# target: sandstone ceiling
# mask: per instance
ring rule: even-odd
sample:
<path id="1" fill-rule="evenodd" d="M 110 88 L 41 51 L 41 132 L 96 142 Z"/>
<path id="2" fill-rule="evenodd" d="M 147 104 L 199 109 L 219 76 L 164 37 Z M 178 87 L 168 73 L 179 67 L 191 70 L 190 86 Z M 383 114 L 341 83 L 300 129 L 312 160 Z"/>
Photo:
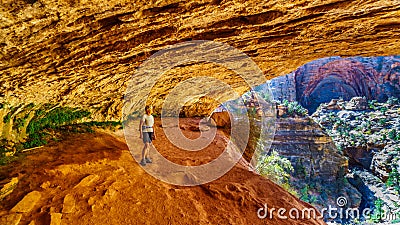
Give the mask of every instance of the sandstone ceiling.
<path id="1" fill-rule="evenodd" d="M 4 102 L 60 102 L 64 105 L 71 105 L 85 107 L 96 110 L 97 118 L 116 119 L 120 118 L 124 92 L 136 68 L 152 54 L 168 45 L 190 40 L 212 40 L 225 43 L 237 48 L 249 55 L 263 71 L 267 79 L 285 74 L 310 61 L 327 56 L 355 56 L 400 55 L 400 0 L 375 1 L 371 0 L 337 0 L 317 1 L 303 0 L 289 1 L 277 0 L 267 1 L 241 0 L 231 1 L 221 0 L 185 1 L 135 1 L 111 0 L 107 1 L 65 0 L 56 1 L 42 0 L 3 0 L 0 9 L 0 93 Z M 181 81 L 192 77 L 210 75 L 219 78 L 234 86 L 239 92 L 243 92 L 248 88 L 240 84 L 232 72 L 213 64 L 203 64 L 177 68 L 165 74 L 162 80 L 167 82 L 159 82 L 151 96 L 155 105 L 161 105 L 160 101 L 173 87 Z M 206 110 L 213 104 L 203 104 Z"/>

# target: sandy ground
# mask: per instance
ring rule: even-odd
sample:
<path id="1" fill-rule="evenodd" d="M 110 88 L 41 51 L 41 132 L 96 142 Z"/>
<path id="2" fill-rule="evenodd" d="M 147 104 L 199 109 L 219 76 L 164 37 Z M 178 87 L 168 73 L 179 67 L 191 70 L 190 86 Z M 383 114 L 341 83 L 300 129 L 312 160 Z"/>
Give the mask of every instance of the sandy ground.
<path id="1" fill-rule="evenodd" d="M 290 209 L 294 208 L 301 209 L 311 206 L 302 202 L 270 181 L 253 173 L 242 159 L 233 169 L 219 179 L 209 183 L 192 187 L 176 186 L 159 181 L 144 171 L 133 158 L 125 142 L 122 132 L 98 131 L 91 134 L 71 134 L 59 142 L 55 142 L 31 152 L 22 160 L 1 168 L 2 185 L 14 177 L 18 177 L 19 182 L 13 192 L 0 202 L 0 224 L 12 224 L 20 219 L 20 224 L 149 224 L 325 224 L 321 221 L 309 220 L 281 220 L 276 216 L 272 219 L 259 219 L 256 211 L 266 203 L 270 207 Z M 181 151 L 169 144 L 160 127 L 160 122 L 156 121 L 157 139 L 154 143 L 161 154 L 173 161 L 183 165 L 204 163 L 218 156 L 225 147 L 226 138 L 221 131 L 217 131 L 217 136 L 205 151 L 189 152 Z M 13 212 L 13 207 L 32 191 L 40 196 L 30 201 L 32 208 L 23 212 Z M 186 137 L 198 138 L 199 132 L 190 125 L 182 129 Z M 195 119 L 184 119 L 181 124 L 193 124 Z"/>

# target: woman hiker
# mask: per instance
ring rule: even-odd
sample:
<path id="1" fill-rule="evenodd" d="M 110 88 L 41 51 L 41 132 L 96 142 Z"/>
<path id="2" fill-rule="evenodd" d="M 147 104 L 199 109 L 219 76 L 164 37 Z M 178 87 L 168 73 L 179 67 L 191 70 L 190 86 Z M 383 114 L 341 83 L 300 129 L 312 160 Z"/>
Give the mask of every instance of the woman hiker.
<path id="1" fill-rule="evenodd" d="M 154 149 L 153 143 L 152 145 L 152 140 L 155 140 L 155 135 L 153 127 L 154 125 L 154 117 L 150 114 L 152 114 L 152 109 L 149 105 L 145 107 L 145 112 L 146 112 L 143 116 L 140 122 L 139 129 L 140 133 L 140 137 L 143 141 L 144 142 L 144 146 L 142 152 L 142 158 L 140 164 L 140 165 L 144 166 L 148 163 L 152 163 L 152 161 L 149 156 L 149 152 L 151 145 Z"/>

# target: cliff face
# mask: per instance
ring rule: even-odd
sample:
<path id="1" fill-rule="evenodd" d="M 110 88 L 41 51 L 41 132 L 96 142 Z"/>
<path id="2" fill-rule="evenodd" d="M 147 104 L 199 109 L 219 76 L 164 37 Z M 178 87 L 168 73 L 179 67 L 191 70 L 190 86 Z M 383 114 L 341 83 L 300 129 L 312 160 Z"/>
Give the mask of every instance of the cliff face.
<path id="1" fill-rule="evenodd" d="M 387 1 L 342 1 L 338 0 L 320 1 L 299 0 L 287 2 L 282 0 L 266 1 L 222 1 L 218 0 L 190 1 L 125 1 L 121 0 L 101 1 L 80 1 L 18 0 L 16 1 L 3 1 L 0 7 L 0 91 L 4 102 L 59 102 L 63 105 L 90 107 L 96 111 L 95 116 L 99 119 L 119 119 L 123 96 L 127 83 L 138 66 L 153 53 L 168 45 L 189 40 L 199 40 L 204 39 L 227 43 L 248 54 L 260 67 L 268 78 L 286 74 L 309 61 L 324 57 L 338 55 L 344 56 L 365 55 L 399 55 L 400 4 L 397 0 Z M 236 80 L 232 73 L 213 64 L 172 69 L 164 78 L 165 82 L 156 84 L 153 97 L 156 106 L 174 86 L 181 81 L 191 77 L 211 74 L 227 82 Z M 243 83 L 235 87 L 242 93 L 248 89 Z M 205 109 L 213 102 L 206 102 Z M 203 104 L 194 100 L 194 104 Z M 144 86 L 146 81 L 140 81 Z"/>
<path id="2" fill-rule="evenodd" d="M 360 58 L 356 57 L 347 59 L 335 60 L 319 66 L 303 67 L 296 72 L 297 93 L 297 97 L 302 104 L 313 111 L 322 103 L 328 102 L 332 99 L 342 98 L 349 101 L 352 97 L 360 96 L 365 97 L 369 100 L 375 99 L 381 101 L 386 101 L 390 96 L 400 97 L 400 88 L 399 84 L 400 74 L 400 58 L 396 57 L 388 57 Z"/>
<path id="3" fill-rule="evenodd" d="M 333 99 L 343 98 L 345 100 L 349 100 L 354 97 L 359 96 L 366 97 L 367 100 L 371 100 L 386 101 L 390 96 L 400 97 L 400 57 L 396 56 L 391 56 L 387 57 L 351 57 L 347 58 L 335 57 L 323 58 L 306 64 L 295 71 L 283 77 L 272 79 L 270 82 L 275 98 L 279 100 L 286 99 L 299 102 L 313 113 L 321 103 L 326 103 Z"/>
<path id="4" fill-rule="evenodd" d="M 329 204 L 334 205 L 336 200 L 334 196 L 345 195 L 348 200 L 351 207 L 359 207 L 361 200 L 361 195 L 354 187 L 343 181 L 348 168 L 348 160 L 343 155 L 339 153 L 331 137 L 324 132 L 321 127 L 310 118 L 279 118 L 276 123 L 276 133 L 270 149 L 275 150 L 282 156 L 289 159 L 294 167 L 294 171 L 292 174 L 291 183 L 298 192 L 301 193 L 301 199 L 307 201 L 311 201 L 309 196 L 315 196 L 313 204 L 322 208 Z M 307 191 L 304 194 L 305 186 Z"/>
<path id="5" fill-rule="evenodd" d="M 347 159 L 343 156 L 337 153 L 337 149 L 332 140 L 327 134 L 323 132 L 319 125 L 308 118 L 281 118 L 277 120 L 276 133 L 271 148 L 276 150 L 283 156 L 290 159 L 293 165 L 300 164 L 305 167 L 305 172 L 310 175 L 328 181 L 335 181 L 338 177 L 340 168 L 348 168 Z"/>

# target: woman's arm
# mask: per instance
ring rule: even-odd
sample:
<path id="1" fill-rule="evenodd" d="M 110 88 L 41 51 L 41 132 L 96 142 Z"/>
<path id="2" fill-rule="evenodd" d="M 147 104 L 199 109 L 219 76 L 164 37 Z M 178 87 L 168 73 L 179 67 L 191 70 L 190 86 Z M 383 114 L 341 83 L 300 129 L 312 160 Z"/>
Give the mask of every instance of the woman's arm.
<path id="1" fill-rule="evenodd" d="M 156 137 L 156 136 L 154 123 L 153 121 L 153 137 L 155 141 Z M 152 115 L 153 119 L 154 122 L 154 118 Z"/>
<path id="2" fill-rule="evenodd" d="M 141 119 L 139 125 L 140 138 L 142 138 L 142 127 L 144 122 L 143 119 Z"/>

